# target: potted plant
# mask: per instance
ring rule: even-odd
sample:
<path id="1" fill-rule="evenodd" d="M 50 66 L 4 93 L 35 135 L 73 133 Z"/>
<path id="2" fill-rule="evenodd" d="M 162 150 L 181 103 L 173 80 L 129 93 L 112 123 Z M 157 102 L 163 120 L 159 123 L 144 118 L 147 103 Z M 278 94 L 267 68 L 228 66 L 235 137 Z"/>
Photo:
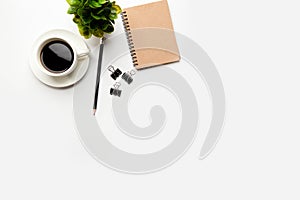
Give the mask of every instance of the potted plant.
<path id="1" fill-rule="evenodd" d="M 109 34 L 114 31 L 114 27 L 115 21 L 118 17 L 122 10 L 121 10 L 120 6 L 117 5 L 115 1 L 105 0 L 66 0 L 70 6 L 67 12 L 69 14 L 74 14 L 73 22 L 77 24 L 78 29 L 80 33 L 84 38 L 89 39 L 93 35 L 99 38 L 103 38 L 105 33 Z"/>

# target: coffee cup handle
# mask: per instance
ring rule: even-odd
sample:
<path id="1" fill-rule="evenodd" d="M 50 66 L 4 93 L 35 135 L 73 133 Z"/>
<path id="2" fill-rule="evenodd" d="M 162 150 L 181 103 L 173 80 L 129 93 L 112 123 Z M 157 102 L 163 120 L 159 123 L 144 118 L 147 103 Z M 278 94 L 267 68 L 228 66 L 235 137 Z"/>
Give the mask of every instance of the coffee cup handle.
<path id="1" fill-rule="evenodd" d="M 87 57 L 90 51 L 88 50 L 90 49 L 84 49 L 86 50 L 82 50 L 77 53 L 78 60 L 79 59 L 83 59 Z"/>

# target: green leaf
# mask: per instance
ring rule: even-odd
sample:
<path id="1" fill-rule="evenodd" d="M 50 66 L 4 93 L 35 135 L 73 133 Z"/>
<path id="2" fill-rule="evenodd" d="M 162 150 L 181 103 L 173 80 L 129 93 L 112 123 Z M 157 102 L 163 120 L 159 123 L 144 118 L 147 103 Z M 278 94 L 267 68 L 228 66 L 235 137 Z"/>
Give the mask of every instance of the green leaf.
<path id="1" fill-rule="evenodd" d="M 115 10 L 117 14 L 120 14 L 122 12 L 122 8 L 121 10 L 120 6 L 116 5 L 114 5 L 112 6 L 113 10 Z"/>
<path id="2" fill-rule="evenodd" d="M 110 19 L 113 20 L 117 19 L 117 14 L 111 13 L 109 16 Z"/>
<path id="3" fill-rule="evenodd" d="M 75 14 L 77 11 L 78 7 L 74 6 L 70 6 L 67 12 L 69 14 Z"/>
<path id="4" fill-rule="evenodd" d="M 98 28 L 93 30 L 93 35 L 95 35 L 97 37 L 102 38 L 104 36 L 104 32 L 100 29 Z"/>
<path id="5" fill-rule="evenodd" d="M 79 32 L 83 34 L 83 32 L 87 30 L 89 28 L 84 25 L 80 24 L 76 25 L 78 26 Z"/>
<path id="6" fill-rule="evenodd" d="M 104 6 L 110 8 L 112 7 L 112 2 L 109 1 L 105 3 Z"/>
<path id="7" fill-rule="evenodd" d="M 90 23 L 92 20 L 93 19 L 89 10 L 87 9 L 83 9 L 79 8 L 77 12 L 80 17 L 81 18 L 83 23 L 86 24 Z"/>
<path id="8" fill-rule="evenodd" d="M 91 22 L 93 18 L 91 17 L 83 17 L 82 20 L 83 23 L 87 25 Z"/>
<path id="9" fill-rule="evenodd" d="M 84 26 L 78 25 L 78 27 L 80 34 L 86 38 L 87 39 L 89 39 L 92 35 L 91 31 L 88 29 L 89 28 Z"/>
<path id="10" fill-rule="evenodd" d="M 77 24 L 81 23 L 81 20 L 79 15 L 75 15 L 73 19 L 73 22 Z"/>
<path id="11" fill-rule="evenodd" d="M 97 13 L 97 15 L 108 16 L 109 16 L 109 15 L 111 12 L 110 8 L 106 7 L 102 9 Z"/>
<path id="12" fill-rule="evenodd" d="M 92 11 L 91 15 L 94 19 L 98 20 L 103 19 L 105 20 L 106 19 L 105 16 L 95 15 Z"/>
<path id="13" fill-rule="evenodd" d="M 66 0 L 70 6 L 76 6 L 80 5 L 81 1 L 80 3 L 80 0 Z"/>
<path id="14" fill-rule="evenodd" d="M 109 25 L 109 23 L 104 23 L 101 27 L 103 31 L 106 31 Z"/>
<path id="15" fill-rule="evenodd" d="M 93 19 L 89 26 L 91 30 L 92 29 L 93 30 L 99 28 L 100 27 L 99 22 L 100 21 L 94 20 Z"/>
<path id="16" fill-rule="evenodd" d="M 108 33 L 112 33 L 114 31 L 114 27 L 111 25 L 109 26 L 108 27 L 105 32 Z"/>
<path id="17" fill-rule="evenodd" d="M 105 21 L 102 25 L 101 23 L 101 28 L 104 32 L 109 33 L 113 32 L 114 31 L 114 27 L 113 26 L 109 21 Z"/>
<path id="18" fill-rule="evenodd" d="M 77 14 L 81 17 L 83 15 L 84 9 L 83 8 L 79 8 L 77 11 Z"/>
<path id="19" fill-rule="evenodd" d="M 97 1 L 101 4 L 104 4 L 108 1 L 106 0 L 99 0 Z"/>
<path id="20" fill-rule="evenodd" d="M 91 32 L 85 32 L 87 33 L 83 33 L 85 34 L 83 35 L 85 39 L 87 39 L 91 38 L 92 34 Z"/>
<path id="21" fill-rule="evenodd" d="M 89 6 L 90 2 L 90 0 L 85 0 L 84 6 L 87 7 Z"/>
<path id="22" fill-rule="evenodd" d="M 90 5 L 90 7 L 94 8 L 98 8 L 102 6 L 98 1 L 94 0 L 92 0 L 89 5 Z"/>

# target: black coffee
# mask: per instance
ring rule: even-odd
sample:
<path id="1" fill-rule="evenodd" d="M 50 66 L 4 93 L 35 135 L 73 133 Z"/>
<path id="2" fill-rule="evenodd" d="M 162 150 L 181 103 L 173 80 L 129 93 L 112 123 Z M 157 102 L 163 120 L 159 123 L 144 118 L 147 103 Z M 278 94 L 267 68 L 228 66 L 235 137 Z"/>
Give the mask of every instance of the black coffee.
<path id="1" fill-rule="evenodd" d="M 72 65 L 74 60 L 74 54 L 72 49 L 70 45 L 64 41 L 58 40 L 57 41 L 53 41 L 48 43 L 42 48 L 41 55 L 41 61 L 43 65 L 48 71 L 56 73 L 60 73 L 65 71 L 69 69 Z"/>

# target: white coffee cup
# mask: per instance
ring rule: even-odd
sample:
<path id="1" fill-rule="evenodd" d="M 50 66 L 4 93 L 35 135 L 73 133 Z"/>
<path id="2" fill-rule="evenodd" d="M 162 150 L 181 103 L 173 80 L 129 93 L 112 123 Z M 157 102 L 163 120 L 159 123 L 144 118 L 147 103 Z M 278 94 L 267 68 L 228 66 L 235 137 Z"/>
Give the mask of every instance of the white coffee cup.
<path id="1" fill-rule="evenodd" d="M 83 59 L 87 58 L 89 53 L 89 49 L 77 49 L 75 48 L 76 44 L 73 44 L 73 41 L 66 41 L 69 39 L 64 39 L 57 37 L 52 37 L 54 38 L 49 38 L 44 41 L 41 41 L 39 45 L 38 43 L 37 55 L 36 53 L 36 58 L 38 62 L 39 68 L 43 73 L 49 76 L 56 77 L 61 77 L 66 76 L 73 72 L 76 67 L 78 66 L 78 62 L 82 59 Z M 44 47 L 51 42 L 55 42 L 53 41 L 63 42 L 67 43 L 71 48 L 73 52 L 73 61 L 71 65 L 67 70 L 60 72 L 52 71 L 48 68 L 44 64 L 42 61 L 41 54 Z"/>

